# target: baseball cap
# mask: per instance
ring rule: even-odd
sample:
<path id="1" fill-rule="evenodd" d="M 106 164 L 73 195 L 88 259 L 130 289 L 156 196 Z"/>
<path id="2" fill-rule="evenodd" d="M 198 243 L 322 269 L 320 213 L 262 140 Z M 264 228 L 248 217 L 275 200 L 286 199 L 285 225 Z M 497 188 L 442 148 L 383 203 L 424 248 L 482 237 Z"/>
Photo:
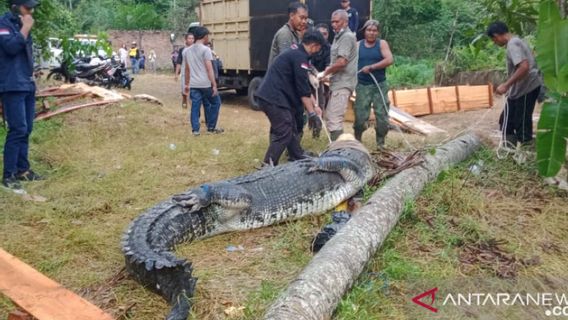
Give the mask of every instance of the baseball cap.
<path id="1" fill-rule="evenodd" d="M 34 8 L 39 5 L 39 1 L 35 0 L 10 0 L 10 4 L 13 5 L 22 5 L 29 8 Z"/>

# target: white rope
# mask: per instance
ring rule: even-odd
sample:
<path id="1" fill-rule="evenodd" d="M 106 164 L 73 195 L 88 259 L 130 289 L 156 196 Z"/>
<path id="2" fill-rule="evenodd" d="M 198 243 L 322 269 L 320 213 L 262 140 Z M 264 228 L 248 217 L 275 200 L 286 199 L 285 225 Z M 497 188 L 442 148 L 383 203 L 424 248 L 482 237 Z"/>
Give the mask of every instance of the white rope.
<path id="1" fill-rule="evenodd" d="M 496 155 L 498 159 L 502 160 L 506 158 L 510 155 L 512 155 L 513 159 L 519 164 L 526 162 L 527 156 L 527 152 L 523 152 L 519 146 L 515 146 L 515 148 L 510 148 L 507 144 L 506 138 L 509 116 L 509 107 L 508 96 L 505 94 L 505 104 L 503 114 L 504 112 L 502 131 L 498 145 L 495 149 Z M 479 125 L 486 117 L 492 109 L 493 106 L 485 112 L 471 125 L 465 129 L 437 144 L 429 147 L 437 147 L 454 138 L 466 132 L 471 131 Z M 388 110 L 385 96 L 377 80 L 373 74 L 369 73 L 378 89 L 383 101 L 383 106 L 388 115 L 389 110 Z M 405 135 L 400 128 L 396 126 L 397 131 L 401 134 L 403 139 L 407 146 L 414 150 L 419 150 L 415 147 L 406 139 Z"/>
<path id="2" fill-rule="evenodd" d="M 517 164 L 522 164 L 526 162 L 529 152 L 522 151 L 520 144 L 518 144 L 512 148 L 508 145 L 506 137 L 507 134 L 508 122 L 510 114 L 509 107 L 509 102 L 508 95 L 504 95 L 505 103 L 503 113 L 503 118 L 502 133 L 500 137 L 499 143 L 495 150 L 497 158 L 501 160 L 506 159 L 510 154 Z"/>
<path id="3" fill-rule="evenodd" d="M 388 118 L 389 112 L 389 111 L 385 97 L 385 96 L 377 80 L 373 74 L 369 73 L 368 75 L 370 75 L 378 89 L 382 99 L 383 103 L 383 107 L 385 111 Z M 417 150 L 419 149 L 415 147 L 407 140 L 405 135 L 400 128 L 400 127 L 396 126 L 395 127 L 402 137 L 407 146 L 408 147 L 413 151 Z M 378 120 L 377 118 L 376 121 Z"/>
<path id="4" fill-rule="evenodd" d="M 324 131 L 328 139 L 330 145 L 332 142 L 331 136 L 330 134 L 326 124 L 324 120 L 321 116 L 317 115 L 320 120 L 322 124 L 322 128 Z M 316 103 L 317 106 L 320 107 L 319 102 L 319 96 L 318 92 L 319 86 L 316 89 L 315 95 Z"/>

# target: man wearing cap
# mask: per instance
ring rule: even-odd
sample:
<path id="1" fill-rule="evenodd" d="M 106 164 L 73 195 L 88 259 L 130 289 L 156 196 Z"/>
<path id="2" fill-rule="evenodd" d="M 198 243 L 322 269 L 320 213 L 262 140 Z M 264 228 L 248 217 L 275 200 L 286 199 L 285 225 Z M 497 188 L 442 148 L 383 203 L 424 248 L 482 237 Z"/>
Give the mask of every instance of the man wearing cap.
<path id="1" fill-rule="evenodd" d="M 22 191 L 21 181 L 41 180 L 41 178 L 31 170 L 28 159 L 29 137 L 32 131 L 35 114 L 35 92 L 36 88 L 33 76 L 33 62 L 31 30 L 34 24 L 34 20 L 32 16 L 34 9 L 39 3 L 34 0 L 9 0 L 10 11 L 0 18 L 0 94 L 3 107 L 4 116 L 8 124 L 8 130 L 3 153 L 4 163 L 2 183 L 4 187 L 18 191 Z"/>
<path id="2" fill-rule="evenodd" d="M 137 45 L 136 41 L 133 41 L 131 47 L 129 51 L 129 55 L 131 62 L 132 72 L 133 74 L 137 74 L 139 70 L 139 64 L 138 62 L 140 58 L 140 53 L 137 47 Z"/>

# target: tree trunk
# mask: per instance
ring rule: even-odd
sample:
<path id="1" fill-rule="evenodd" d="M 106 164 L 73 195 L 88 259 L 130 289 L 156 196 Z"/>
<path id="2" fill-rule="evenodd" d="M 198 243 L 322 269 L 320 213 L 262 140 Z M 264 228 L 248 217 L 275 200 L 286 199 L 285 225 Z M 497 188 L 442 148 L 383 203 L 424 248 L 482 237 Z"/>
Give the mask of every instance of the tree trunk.
<path id="1" fill-rule="evenodd" d="M 468 158 L 481 144 L 479 138 L 473 134 L 467 134 L 438 148 L 435 155 L 427 155 L 426 160 L 422 165 L 404 171 L 393 178 L 377 191 L 361 209 L 355 213 L 351 221 L 331 239 L 269 309 L 264 319 L 272 320 L 314 320 L 329 319 L 343 295 L 353 284 L 398 221 L 403 209 L 405 201 L 417 197 L 426 184 L 436 178 L 441 171 Z"/>

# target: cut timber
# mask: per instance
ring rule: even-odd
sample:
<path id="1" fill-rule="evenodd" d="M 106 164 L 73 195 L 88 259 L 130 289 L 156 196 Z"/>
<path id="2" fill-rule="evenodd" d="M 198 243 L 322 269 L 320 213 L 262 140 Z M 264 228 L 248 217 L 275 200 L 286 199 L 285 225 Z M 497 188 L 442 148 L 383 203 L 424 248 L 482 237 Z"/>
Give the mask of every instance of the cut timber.
<path id="1" fill-rule="evenodd" d="M 391 106 L 389 111 L 389 115 L 395 122 L 400 123 L 403 128 L 406 128 L 410 131 L 414 132 L 428 136 L 440 134 L 445 135 L 447 134 L 447 131 L 443 130 L 432 125 L 425 121 L 419 119 L 397 108 L 398 107 Z"/>
<path id="2" fill-rule="evenodd" d="M 395 105 L 400 109 L 414 116 L 420 116 L 432 114 L 447 113 L 483 108 L 489 108 L 493 106 L 492 85 L 471 86 L 433 87 L 432 88 L 404 90 L 390 90 L 388 95 L 391 105 Z M 348 109 L 345 116 L 347 121 L 353 121 L 354 117 L 353 112 Z M 356 98 L 355 92 L 350 99 L 354 102 Z M 370 120 L 374 119 L 372 114 Z"/>
<path id="3" fill-rule="evenodd" d="M 81 99 L 90 95 L 91 94 L 87 92 L 83 92 L 83 93 L 55 100 L 54 105 L 59 106 L 77 100 Z"/>
<path id="4" fill-rule="evenodd" d="M 492 105 L 490 103 L 492 93 L 490 91 L 486 86 L 458 86 L 459 92 L 459 98 L 461 110 L 469 110 L 474 109 L 485 108 Z"/>
<path id="5" fill-rule="evenodd" d="M 83 93 L 87 92 L 92 94 L 105 100 L 121 100 L 125 98 L 120 94 L 100 87 L 94 86 L 90 86 L 84 83 L 77 83 L 75 84 L 65 84 L 60 87 L 61 90 L 71 90 L 79 93 Z"/>
<path id="6" fill-rule="evenodd" d="M 36 94 L 36 98 L 56 97 L 64 97 L 77 95 L 82 93 L 82 92 L 77 90 L 71 91 L 67 91 L 61 90 L 63 91 L 58 91 L 42 93 Z"/>
<path id="7" fill-rule="evenodd" d="M 134 100 L 137 101 L 142 100 L 140 101 L 145 101 L 157 104 L 161 106 L 163 106 L 163 103 L 158 99 L 152 96 L 145 94 L 138 94 L 133 97 Z"/>
<path id="8" fill-rule="evenodd" d="M 112 317 L 87 301 L 48 278 L 31 267 L 0 248 L 0 291 L 20 307 L 28 313 L 39 320 L 112 320 Z"/>
<path id="9" fill-rule="evenodd" d="M 114 103 L 122 101 L 124 99 L 119 99 L 115 100 L 106 100 L 88 103 L 80 105 L 73 106 L 61 108 L 56 110 L 52 112 L 49 112 L 38 115 L 35 119 L 36 121 L 43 120 L 50 118 L 57 115 L 77 110 L 79 109 L 91 107 L 108 105 Z"/>
<path id="10" fill-rule="evenodd" d="M 427 115 L 431 114 L 430 102 L 428 96 L 428 89 L 414 89 L 410 90 L 396 90 L 397 102 L 397 107 L 415 116 Z"/>
<path id="11" fill-rule="evenodd" d="M 447 134 L 446 131 L 438 128 L 405 112 L 391 104 L 389 111 L 390 123 L 412 133 L 428 136 L 440 134 Z M 352 96 L 345 114 L 345 121 L 354 122 L 354 108 L 355 96 Z M 374 111 L 371 109 L 369 121 L 375 121 Z"/>
<path id="12" fill-rule="evenodd" d="M 269 309 L 264 319 L 277 320 L 312 320 L 329 319 L 342 297 L 353 284 L 363 270 L 368 261 L 376 252 L 398 221 L 404 207 L 405 201 L 416 198 L 426 184 L 434 180 L 441 171 L 468 158 L 481 144 L 479 138 L 472 134 L 467 134 L 438 148 L 434 155 L 427 155 L 424 164 L 404 171 L 394 177 L 376 192 L 363 207 L 354 214 L 352 219 L 328 242 Z"/>

